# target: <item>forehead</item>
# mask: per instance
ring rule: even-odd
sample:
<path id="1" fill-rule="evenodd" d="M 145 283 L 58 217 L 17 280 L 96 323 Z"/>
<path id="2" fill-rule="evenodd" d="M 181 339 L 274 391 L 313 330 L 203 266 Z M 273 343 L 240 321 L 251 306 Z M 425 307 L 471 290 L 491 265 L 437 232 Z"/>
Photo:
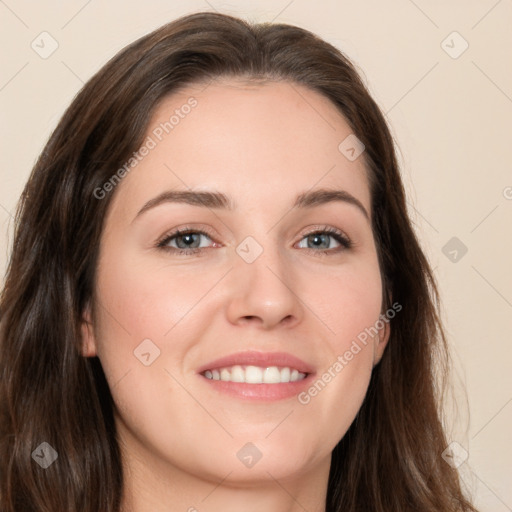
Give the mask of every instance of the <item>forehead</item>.
<path id="1" fill-rule="evenodd" d="M 206 84 L 191 85 L 164 98 L 155 110 L 146 130 L 145 144 L 150 148 L 135 166 L 123 179 L 116 194 L 115 203 L 141 203 L 164 190 L 175 189 L 219 190 L 239 202 L 250 203 L 254 206 L 270 201 L 288 203 L 300 193 L 316 188 L 341 188 L 356 196 L 370 212 L 370 195 L 363 156 L 351 162 L 338 147 L 352 132 L 348 123 L 332 102 L 322 95 L 304 86 L 288 82 L 253 83 L 235 79 L 223 79 Z"/>

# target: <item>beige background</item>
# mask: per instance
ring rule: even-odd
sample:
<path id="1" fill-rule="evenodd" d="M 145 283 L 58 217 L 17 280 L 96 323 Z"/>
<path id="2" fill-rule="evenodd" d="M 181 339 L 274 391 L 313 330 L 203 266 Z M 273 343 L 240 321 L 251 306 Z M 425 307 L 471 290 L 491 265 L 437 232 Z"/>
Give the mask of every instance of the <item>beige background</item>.
<path id="1" fill-rule="evenodd" d="M 511 362 L 512 312 L 511 231 L 512 221 L 512 0 L 451 1 L 395 0 L 386 2 L 348 0 L 343 2 L 295 0 L 248 2 L 146 0 L 142 2 L 72 0 L 68 2 L 0 0 L 0 42 L 2 46 L 0 84 L 1 141 L 0 192 L 0 271 L 3 279 L 12 231 L 12 217 L 18 197 L 39 152 L 63 112 L 84 82 L 123 46 L 164 23 L 187 13 L 205 10 L 236 14 L 252 21 L 272 21 L 296 24 L 315 32 L 347 53 L 359 65 L 373 94 L 387 116 L 400 149 L 399 154 L 412 212 L 419 235 L 438 277 L 443 298 L 446 324 L 458 377 L 454 381 L 459 414 L 449 414 L 450 438 L 470 454 L 460 468 L 470 493 L 483 512 L 512 512 L 512 381 Z M 44 60 L 30 46 L 45 30 L 58 42 L 58 49 Z M 454 237 L 468 248 L 463 257 L 459 247 L 445 246 Z"/>

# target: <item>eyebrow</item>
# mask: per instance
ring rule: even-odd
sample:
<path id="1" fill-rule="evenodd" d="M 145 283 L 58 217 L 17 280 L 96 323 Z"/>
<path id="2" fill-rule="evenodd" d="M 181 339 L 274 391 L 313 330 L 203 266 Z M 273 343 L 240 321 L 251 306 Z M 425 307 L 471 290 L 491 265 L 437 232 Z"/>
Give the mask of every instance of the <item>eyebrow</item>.
<path id="1" fill-rule="evenodd" d="M 165 191 L 145 203 L 135 216 L 134 220 L 145 212 L 155 207 L 165 203 L 179 203 L 215 209 L 222 209 L 231 211 L 235 209 L 236 205 L 229 197 L 222 193 L 214 191 Z M 348 192 L 343 190 L 327 189 L 318 189 L 314 191 L 307 191 L 297 196 L 293 208 L 305 209 L 315 207 L 333 202 L 343 202 L 355 206 L 365 217 L 369 221 L 370 217 L 366 209 L 358 199 Z"/>

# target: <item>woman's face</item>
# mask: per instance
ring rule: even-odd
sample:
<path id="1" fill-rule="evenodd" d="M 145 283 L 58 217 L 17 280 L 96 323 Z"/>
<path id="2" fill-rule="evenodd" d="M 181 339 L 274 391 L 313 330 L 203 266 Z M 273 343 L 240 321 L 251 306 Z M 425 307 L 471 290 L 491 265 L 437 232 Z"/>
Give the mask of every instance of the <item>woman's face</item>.
<path id="1" fill-rule="evenodd" d="M 367 390 L 372 369 L 381 356 L 390 331 L 380 328 L 380 336 L 361 335 L 378 322 L 381 311 L 381 279 L 371 225 L 370 193 L 362 156 L 355 158 L 361 148 L 354 144 L 349 125 L 326 98 L 304 87 L 283 82 L 252 86 L 240 81 L 219 81 L 206 86 L 192 86 L 165 99 L 154 114 L 136 164 L 120 181 L 105 221 L 95 285 L 94 332 L 84 326 L 84 354 L 100 358 L 115 404 L 116 420 L 123 449 L 149 468 L 187 473 L 218 482 L 228 474 L 231 482 L 288 477 L 316 470 L 328 471 L 331 452 L 355 418 Z M 89 310 L 84 319 L 93 321 Z"/>

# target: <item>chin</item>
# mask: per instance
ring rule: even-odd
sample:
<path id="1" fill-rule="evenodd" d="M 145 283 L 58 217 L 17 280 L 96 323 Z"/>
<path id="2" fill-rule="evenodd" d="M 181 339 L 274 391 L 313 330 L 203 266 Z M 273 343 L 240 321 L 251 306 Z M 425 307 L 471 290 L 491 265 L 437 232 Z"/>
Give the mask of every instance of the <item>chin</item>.
<path id="1" fill-rule="evenodd" d="M 242 484 L 266 482 L 270 479 L 284 480 L 305 474 L 312 470 L 324 461 L 330 462 L 331 447 L 320 446 L 321 440 L 306 439 L 303 435 L 290 436 L 288 430 L 280 434 L 276 432 L 264 435 L 249 442 L 247 435 L 234 441 L 230 442 L 230 447 L 226 449 L 226 453 L 233 454 L 228 457 L 224 457 L 222 463 L 224 473 L 222 477 L 231 472 L 228 479 L 233 485 L 237 483 Z M 220 471 L 217 464 L 216 472 Z"/>

